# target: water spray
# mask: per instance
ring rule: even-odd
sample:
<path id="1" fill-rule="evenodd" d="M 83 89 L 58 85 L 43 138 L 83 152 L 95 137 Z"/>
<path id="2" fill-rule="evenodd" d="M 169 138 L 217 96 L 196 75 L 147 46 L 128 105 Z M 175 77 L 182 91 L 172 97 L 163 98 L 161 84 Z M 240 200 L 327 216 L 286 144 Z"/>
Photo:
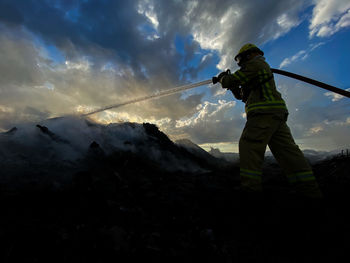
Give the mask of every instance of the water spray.
<path id="1" fill-rule="evenodd" d="M 201 86 L 210 84 L 214 83 L 212 79 L 199 82 L 185 85 L 171 89 L 163 91 L 150 95 L 143 97 L 138 98 L 121 103 L 111 105 L 80 115 L 82 116 L 86 116 L 90 115 L 110 109 L 119 107 L 135 103 L 152 99 L 170 95 L 183 91 L 195 88 Z M 319 87 L 336 93 L 350 98 L 350 92 L 342 89 L 337 88 L 328 84 L 311 79 L 297 74 L 277 69 L 271 68 L 271 70 L 273 73 L 282 75 L 302 81 Z"/>
<path id="2" fill-rule="evenodd" d="M 183 91 L 212 83 L 212 79 L 208 80 L 207 80 L 195 83 L 185 85 L 171 89 L 155 93 L 155 94 L 150 95 L 143 97 L 138 98 L 121 103 L 117 104 L 115 104 L 101 108 L 85 114 L 82 114 L 82 116 L 86 116 L 90 115 L 110 109 L 115 108 L 116 108 L 130 104 L 148 100 L 161 97 L 170 95 Z"/>

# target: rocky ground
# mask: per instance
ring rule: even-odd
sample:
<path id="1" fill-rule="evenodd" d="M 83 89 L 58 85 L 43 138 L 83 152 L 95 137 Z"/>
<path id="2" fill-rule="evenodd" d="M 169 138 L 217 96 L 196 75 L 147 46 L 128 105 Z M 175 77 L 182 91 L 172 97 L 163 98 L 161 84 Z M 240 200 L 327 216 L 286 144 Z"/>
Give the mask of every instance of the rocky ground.
<path id="1" fill-rule="evenodd" d="M 160 149 L 184 156 L 201 167 L 202 171 L 192 172 L 166 170 L 143 154 L 127 151 L 118 151 L 106 155 L 97 142 L 92 143 L 86 156 L 80 160 L 81 164 L 71 180 L 63 187 L 44 186 L 33 182 L 19 188 L 8 187 L 9 180 L 1 185 L 0 242 L 0 262 L 226 262 L 318 262 L 322 260 L 330 262 L 345 262 L 342 258 L 348 254 L 350 228 L 348 208 L 350 180 L 349 171 L 349 157 L 336 157 L 316 164 L 313 168 L 324 194 L 323 201 L 308 200 L 289 193 L 289 187 L 279 168 L 274 165 L 264 167 L 264 195 L 243 194 L 239 192 L 239 167 L 220 161 L 209 161 L 197 156 L 174 144 L 154 126 L 145 124 L 144 128 Z"/>

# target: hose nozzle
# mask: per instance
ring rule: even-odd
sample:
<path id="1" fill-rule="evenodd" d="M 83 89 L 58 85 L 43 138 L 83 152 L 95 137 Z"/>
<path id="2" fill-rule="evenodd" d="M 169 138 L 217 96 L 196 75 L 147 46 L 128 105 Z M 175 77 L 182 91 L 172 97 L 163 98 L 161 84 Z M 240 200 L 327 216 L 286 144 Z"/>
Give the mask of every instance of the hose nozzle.
<path id="1" fill-rule="evenodd" d="M 222 78 L 226 75 L 232 74 L 231 73 L 230 69 L 225 70 L 227 71 L 222 72 L 217 76 L 219 77 L 214 76 L 212 79 L 212 83 L 215 84 L 219 82 L 220 82 L 221 78 Z"/>

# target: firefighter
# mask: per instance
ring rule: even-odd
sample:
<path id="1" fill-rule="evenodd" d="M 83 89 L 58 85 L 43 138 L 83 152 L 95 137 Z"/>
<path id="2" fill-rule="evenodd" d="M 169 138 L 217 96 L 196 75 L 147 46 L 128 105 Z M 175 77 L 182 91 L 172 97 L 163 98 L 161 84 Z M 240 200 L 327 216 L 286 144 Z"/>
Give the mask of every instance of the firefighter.
<path id="1" fill-rule="evenodd" d="M 287 106 L 281 95 L 277 90 L 271 69 L 265 60 L 263 51 L 253 44 L 245 44 L 239 51 L 235 58 L 240 68 L 233 74 L 228 70 L 213 78 L 213 83 L 220 82 L 222 87 L 232 91 L 235 98 L 244 102 L 247 121 L 239 141 L 240 168 L 241 186 L 244 191 L 252 191 L 257 192 L 262 191 L 262 169 L 265 151 L 268 144 L 273 155 L 285 172 L 290 183 L 294 185 L 299 193 L 306 196 L 319 198 L 321 195 L 318 185 L 313 174 L 312 169 L 299 148 L 294 141 L 290 130 L 286 123 L 288 115 Z"/>

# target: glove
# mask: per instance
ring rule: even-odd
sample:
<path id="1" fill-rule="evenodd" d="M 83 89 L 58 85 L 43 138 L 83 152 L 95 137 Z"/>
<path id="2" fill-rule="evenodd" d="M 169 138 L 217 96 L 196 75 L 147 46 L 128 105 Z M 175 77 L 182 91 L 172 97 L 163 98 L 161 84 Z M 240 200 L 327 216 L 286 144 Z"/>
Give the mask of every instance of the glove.
<path id="1" fill-rule="evenodd" d="M 218 75 L 218 79 L 220 83 L 221 82 L 223 77 L 229 74 L 225 71 L 226 72 L 222 72 Z"/>
<path id="2" fill-rule="evenodd" d="M 242 100 L 242 92 L 241 88 L 237 87 L 234 88 L 229 90 L 233 91 L 232 92 L 235 98 L 239 100 Z"/>
<path id="3" fill-rule="evenodd" d="M 215 77 L 215 75 L 212 79 L 213 84 L 215 84 L 219 82 L 221 83 L 223 77 L 231 73 L 231 72 L 228 68 L 227 70 L 222 72 L 217 76 L 219 77 Z"/>

